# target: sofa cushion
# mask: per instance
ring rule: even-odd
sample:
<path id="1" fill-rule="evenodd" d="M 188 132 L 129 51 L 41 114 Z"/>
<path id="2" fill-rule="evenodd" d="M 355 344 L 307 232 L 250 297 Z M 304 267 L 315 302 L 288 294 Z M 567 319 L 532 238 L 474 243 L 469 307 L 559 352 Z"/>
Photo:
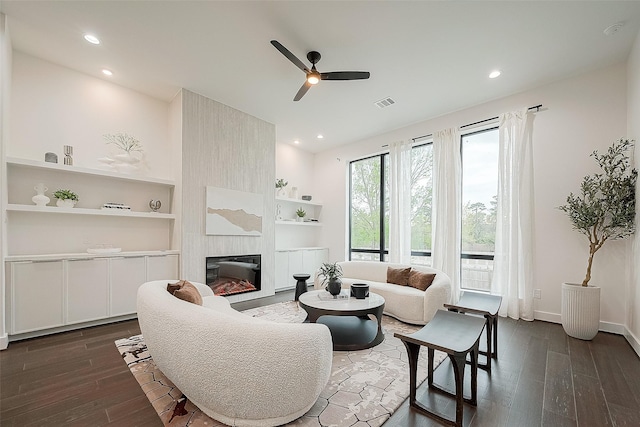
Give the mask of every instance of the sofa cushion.
<path id="1" fill-rule="evenodd" d="M 404 286 L 407 286 L 411 269 L 410 267 L 397 269 L 398 268 L 387 267 L 387 275 L 386 282 L 389 283 L 396 284 Z"/>
<path id="2" fill-rule="evenodd" d="M 170 293 L 173 289 L 173 295 L 179 299 L 199 305 L 202 305 L 203 301 L 201 296 L 198 290 L 194 285 L 184 279 L 174 284 L 168 284 L 167 289 Z"/>
<path id="3" fill-rule="evenodd" d="M 409 275 L 408 281 L 408 285 L 423 291 L 427 289 L 432 283 L 435 278 L 436 274 L 432 273 L 425 273 L 412 269 Z"/>

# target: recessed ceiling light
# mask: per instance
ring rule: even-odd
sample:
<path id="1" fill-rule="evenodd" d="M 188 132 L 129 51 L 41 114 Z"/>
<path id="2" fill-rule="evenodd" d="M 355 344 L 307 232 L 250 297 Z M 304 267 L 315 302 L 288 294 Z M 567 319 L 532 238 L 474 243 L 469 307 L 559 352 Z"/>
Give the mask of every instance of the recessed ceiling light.
<path id="1" fill-rule="evenodd" d="M 95 36 L 90 34 L 85 34 L 84 37 L 84 39 L 90 43 L 97 45 L 100 44 L 100 40 Z"/>
<path id="2" fill-rule="evenodd" d="M 104 75 L 108 76 L 112 76 L 113 74 L 113 72 L 107 69 L 103 69 L 102 72 Z"/>
<path id="3" fill-rule="evenodd" d="M 322 139 L 325 137 L 321 134 L 318 134 L 317 137 L 317 139 Z"/>
<path id="4" fill-rule="evenodd" d="M 496 78 L 501 75 L 501 71 L 497 70 L 494 70 L 489 74 L 489 78 L 493 79 Z"/>
<path id="5" fill-rule="evenodd" d="M 298 140 L 294 140 L 295 145 L 296 144 L 299 144 L 301 142 Z"/>

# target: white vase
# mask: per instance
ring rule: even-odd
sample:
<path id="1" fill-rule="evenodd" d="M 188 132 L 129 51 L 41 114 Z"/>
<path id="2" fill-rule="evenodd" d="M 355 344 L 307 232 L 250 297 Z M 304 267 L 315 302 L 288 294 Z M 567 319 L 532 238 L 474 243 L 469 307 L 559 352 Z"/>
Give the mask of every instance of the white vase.
<path id="1" fill-rule="evenodd" d="M 298 197 L 298 188 L 296 187 L 292 187 L 290 193 L 289 197 L 293 199 L 297 199 Z"/>
<path id="2" fill-rule="evenodd" d="M 280 188 L 278 188 L 276 192 L 276 196 L 278 197 L 285 198 L 287 197 L 287 195 L 286 191 L 284 187 Z"/>
<path id="3" fill-rule="evenodd" d="M 296 217 L 297 222 L 304 222 L 304 217 L 298 217 L 300 216 Z"/>
<path id="4" fill-rule="evenodd" d="M 72 208 L 75 206 L 76 202 L 76 201 L 69 199 L 58 199 L 56 203 L 57 206 L 63 208 Z"/>
<path id="5" fill-rule="evenodd" d="M 589 286 L 585 287 L 578 284 L 562 283 L 562 302 L 561 311 L 562 325 L 568 336 L 584 340 L 590 340 L 594 338 L 599 330 L 600 316 L 600 299 L 601 287 Z"/>
<path id="6" fill-rule="evenodd" d="M 44 194 L 48 189 L 44 184 L 40 183 L 34 187 L 34 189 L 37 193 L 36 195 L 32 197 L 32 201 L 38 206 L 43 207 L 47 205 L 50 201 L 50 198 Z"/>

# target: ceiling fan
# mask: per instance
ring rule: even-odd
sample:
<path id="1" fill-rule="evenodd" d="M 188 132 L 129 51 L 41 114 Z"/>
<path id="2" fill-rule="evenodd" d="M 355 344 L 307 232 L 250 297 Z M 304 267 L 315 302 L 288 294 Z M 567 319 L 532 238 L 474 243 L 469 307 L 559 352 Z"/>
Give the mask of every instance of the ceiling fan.
<path id="1" fill-rule="evenodd" d="M 307 68 L 304 63 L 300 60 L 279 42 L 275 40 L 271 40 L 271 44 L 295 65 L 303 71 L 306 75 L 306 80 L 295 96 L 293 101 L 298 101 L 304 96 L 311 86 L 316 84 L 321 80 L 350 80 L 367 79 L 371 76 L 369 72 L 357 71 L 342 71 L 321 73 L 317 70 L 315 65 L 321 58 L 320 52 L 314 51 L 309 51 L 306 58 L 312 63 L 311 69 Z"/>

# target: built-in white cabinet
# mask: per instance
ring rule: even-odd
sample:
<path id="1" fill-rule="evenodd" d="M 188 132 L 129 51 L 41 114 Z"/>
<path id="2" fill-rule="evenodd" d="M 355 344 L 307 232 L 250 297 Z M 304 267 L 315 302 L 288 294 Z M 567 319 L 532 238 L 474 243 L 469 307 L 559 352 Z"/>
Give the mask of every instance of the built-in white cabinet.
<path id="1" fill-rule="evenodd" d="M 178 276 L 179 262 L 178 255 L 166 255 L 162 256 L 148 256 L 146 266 L 147 271 L 146 272 L 147 281 L 169 279 L 175 279 L 179 278 Z"/>
<path id="2" fill-rule="evenodd" d="M 74 259 L 66 261 L 66 289 L 64 293 L 66 297 L 66 323 L 71 324 L 96 320 L 108 317 L 109 291 L 109 260 L 104 258 L 96 259 Z"/>
<path id="3" fill-rule="evenodd" d="M 281 290 L 295 288 L 296 280 L 292 278 L 294 274 L 309 274 L 310 276 L 308 283 L 312 282 L 315 271 L 320 267 L 322 263 L 328 261 L 328 248 L 299 248 L 297 249 L 289 249 L 276 251 L 276 282 L 275 287 L 276 291 Z"/>
<path id="4" fill-rule="evenodd" d="M 64 276 L 63 271 L 63 262 L 59 260 L 43 260 L 39 261 L 23 261 L 9 263 L 10 267 L 6 271 L 9 286 L 7 298 L 10 304 L 9 315 L 10 332 L 14 334 L 61 326 L 64 324 L 63 293 Z"/>
<path id="5" fill-rule="evenodd" d="M 110 271 L 110 282 L 111 286 L 110 299 L 110 316 L 117 316 L 130 314 L 136 312 L 136 300 L 138 287 L 147 280 L 146 269 L 146 262 L 147 258 L 142 256 L 135 256 L 133 257 L 115 257 L 110 259 L 111 266 Z M 159 257 L 153 257 L 155 261 Z"/>
<path id="6" fill-rule="evenodd" d="M 138 287 L 146 281 L 161 279 L 178 279 L 178 267 L 179 257 L 178 253 L 158 254 L 123 253 L 110 257 L 99 257 L 82 254 L 70 254 L 64 258 L 54 255 L 35 256 L 33 260 L 23 256 L 7 257 L 6 270 L 8 297 L 8 316 L 9 330 L 11 335 L 35 332 L 70 325 L 99 321 L 103 323 L 119 316 L 132 315 L 136 313 L 136 300 Z"/>

